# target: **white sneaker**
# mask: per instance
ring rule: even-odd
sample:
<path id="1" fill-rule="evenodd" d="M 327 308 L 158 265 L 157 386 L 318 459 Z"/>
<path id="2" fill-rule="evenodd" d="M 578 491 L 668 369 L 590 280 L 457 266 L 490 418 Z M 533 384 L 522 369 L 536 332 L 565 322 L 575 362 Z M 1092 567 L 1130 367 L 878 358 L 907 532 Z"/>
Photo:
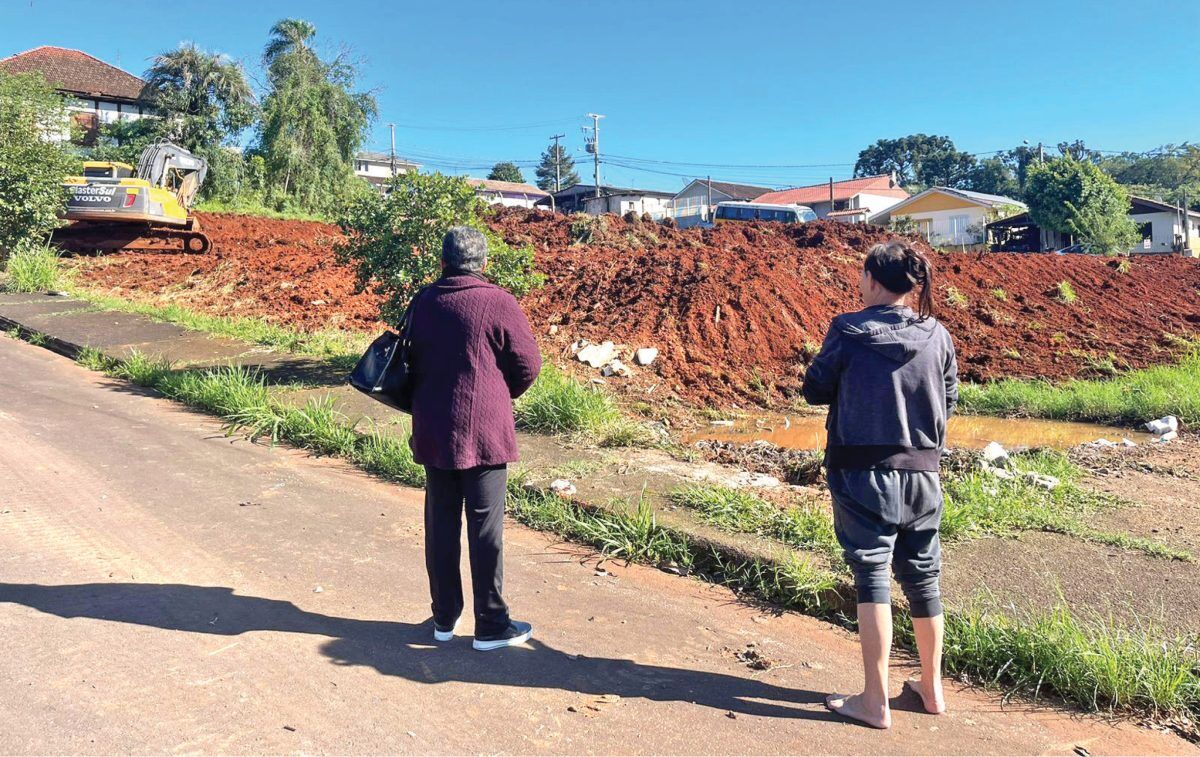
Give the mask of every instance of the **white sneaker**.
<path id="1" fill-rule="evenodd" d="M 461 621 L 461 614 L 454 622 L 450 628 L 443 630 L 434 622 L 434 640 L 438 642 L 446 642 L 452 640 Z"/>

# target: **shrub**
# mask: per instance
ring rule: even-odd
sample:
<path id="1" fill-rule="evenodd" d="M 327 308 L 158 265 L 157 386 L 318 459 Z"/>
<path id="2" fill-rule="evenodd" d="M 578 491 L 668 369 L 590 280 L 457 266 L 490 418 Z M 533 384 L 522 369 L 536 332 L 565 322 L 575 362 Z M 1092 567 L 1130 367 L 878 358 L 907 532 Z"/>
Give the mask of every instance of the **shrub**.
<path id="1" fill-rule="evenodd" d="M 54 290 L 57 286 L 60 276 L 57 252 L 53 248 L 26 240 L 18 244 L 16 249 L 9 259 L 7 265 L 8 280 L 5 288 L 11 292 L 44 292 Z"/>
<path id="2" fill-rule="evenodd" d="M 5 74 L 0 71 L 0 262 L 23 243 L 42 242 L 58 224 L 58 216 L 66 201 L 63 180 L 77 163 L 61 140 L 67 120 L 63 99 L 37 74 Z"/>
<path id="3" fill-rule="evenodd" d="M 439 276 L 442 239 L 451 226 L 466 225 L 483 231 L 488 240 L 489 267 L 487 273 L 495 282 L 519 296 L 540 285 L 542 278 L 533 268 L 533 250 L 528 247 L 514 249 L 485 227 L 482 218 L 487 209 L 464 179 L 440 174 L 409 173 L 394 177 L 386 196 L 369 190 L 357 194 L 348 204 L 338 223 L 347 236 L 347 241 L 336 248 L 340 258 L 356 265 L 359 286 L 385 297 L 380 317 L 392 325 L 398 324 L 411 297 L 419 288 Z"/>

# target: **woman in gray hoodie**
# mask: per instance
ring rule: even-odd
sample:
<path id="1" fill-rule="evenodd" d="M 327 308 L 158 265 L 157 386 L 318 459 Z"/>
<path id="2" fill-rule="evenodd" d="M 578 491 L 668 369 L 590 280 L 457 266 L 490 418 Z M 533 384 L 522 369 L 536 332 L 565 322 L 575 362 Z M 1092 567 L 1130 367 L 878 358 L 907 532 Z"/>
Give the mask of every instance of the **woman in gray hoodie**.
<path id="1" fill-rule="evenodd" d="M 859 286 L 866 309 L 834 318 L 821 350 L 806 372 L 802 391 L 809 404 L 828 404 L 826 466 L 837 537 L 855 577 L 859 627 L 865 671 L 864 692 L 852 696 L 830 695 L 826 706 L 842 715 L 878 728 L 890 728 L 887 676 L 892 634 L 889 563 L 908 598 L 921 664 L 922 678 L 909 682 L 931 715 L 945 711 L 940 674 L 943 630 L 939 583 L 940 565 L 939 527 L 943 506 L 938 464 L 945 445 L 947 420 L 957 403 L 957 369 L 953 342 L 947 331 L 933 317 L 934 269 L 928 258 L 904 241 L 874 246 L 866 258 Z M 918 311 L 907 306 L 910 295 L 918 296 Z"/>

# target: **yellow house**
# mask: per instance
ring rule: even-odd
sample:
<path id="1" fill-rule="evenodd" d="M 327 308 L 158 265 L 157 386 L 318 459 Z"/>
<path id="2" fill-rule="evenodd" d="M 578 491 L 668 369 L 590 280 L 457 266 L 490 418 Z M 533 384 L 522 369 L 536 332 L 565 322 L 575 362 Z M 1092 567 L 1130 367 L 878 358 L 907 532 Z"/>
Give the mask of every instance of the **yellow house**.
<path id="1" fill-rule="evenodd" d="M 932 187 L 871 216 L 869 222 L 876 225 L 887 226 L 907 221 L 934 246 L 980 244 L 986 240 L 985 225 L 1006 209 L 1027 210 L 1026 205 L 1020 201 L 1001 196 L 944 187 Z"/>

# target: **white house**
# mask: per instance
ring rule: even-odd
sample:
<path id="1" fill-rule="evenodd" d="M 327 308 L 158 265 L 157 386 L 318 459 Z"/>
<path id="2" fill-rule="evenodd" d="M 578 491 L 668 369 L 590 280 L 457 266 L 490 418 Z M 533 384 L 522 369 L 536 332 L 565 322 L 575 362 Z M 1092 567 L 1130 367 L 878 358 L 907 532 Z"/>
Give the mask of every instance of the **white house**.
<path id="1" fill-rule="evenodd" d="M 136 119 L 155 114 L 153 109 L 143 94 L 146 82 L 138 77 L 79 50 L 49 46 L 41 46 L 0 60 L 0 70 L 12 74 L 37 72 L 41 74 L 49 84 L 66 97 L 67 107 L 72 123 L 81 130 L 80 143 L 84 145 L 94 144 L 101 125 L 120 121 Z M 65 129 L 61 139 L 69 139 L 69 130 Z"/>
<path id="2" fill-rule="evenodd" d="M 669 212 L 681 228 L 687 228 L 712 219 L 713 211 L 718 203 L 728 201 L 749 201 L 772 191 L 770 187 L 764 187 L 704 179 L 695 179 L 673 197 Z"/>
<path id="3" fill-rule="evenodd" d="M 389 182 L 393 176 L 417 171 L 421 168 L 421 164 L 403 159 L 397 155 L 393 161 L 390 153 L 364 151 L 356 154 L 354 168 L 355 174 L 377 187 L 381 187 Z"/>
<path id="4" fill-rule="evenodd" d="M 540 202 L 549 198 L 550 194 L 533 185 L 522 183 L 501 181 L 486 179 L 467 178 L 467 183 L 474 187 L 477 195 L 486 202 L 507 207 L 519 207 L 532 208 Z"/>
<path id="5" fill-rule="evenodd" d="M 766 193 L 754 198 L 755 202 L 792 205 L 797 204 L 809 207 L 820 219 L 840 220 L 846 222 L 865 222 L 871 214 L 883 211 L 908 198 L 910 193 L 901 188 L 893 176 L 886 174 L 839 181 L 834 181 Z"/>
<path id="6" fill-rule="evenodd" d="M 1027 210 L 1026 205 L 1020 201 L 1001 196 L 944 187 L 932 187 L 869 217 L 869 222 L 876 225 L 887 226 L 893 223 L 911 222 L 913 231 L 925 237 L 931 245 L 974 245 L 986 241 L 986 225 L 1006 209 Z"/>
<path id="7" fill-rule="evenodd" d="M 602 186 L 597 198 L 595 185 L 578 184 L 553 194 L 555 208 L 558 212 L 569 213 L 583 212 L 594 215 L 609 213 L 623 214 L 630 211 L 640 213 L 649 213 L 657 219 L 667 214 L 675 193 L 671 192 Z M 548 198 L 540 204 L 547 206 L 551 206 Z"/>

